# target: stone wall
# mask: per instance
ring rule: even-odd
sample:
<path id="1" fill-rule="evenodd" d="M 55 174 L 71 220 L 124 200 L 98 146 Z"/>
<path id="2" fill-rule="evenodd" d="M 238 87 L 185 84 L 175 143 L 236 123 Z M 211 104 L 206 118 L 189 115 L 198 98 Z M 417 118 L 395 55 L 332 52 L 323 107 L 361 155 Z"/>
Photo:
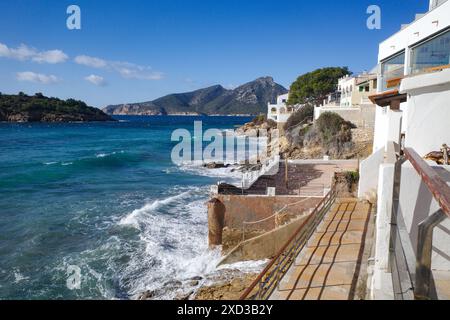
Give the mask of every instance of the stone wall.
<path id="1" fill-rule="evenodd" d="M 376 105 L 362 105 L 358 107 L 345 108 L 337 107 L 321 107 L 315 108 L 315 119 L 318 119 L 322 113 L 327 112 L 331 112 L 339 114 L 342 118 L 353 123 L 358 127 L 363 128 L 374 128 L 375 124 L 375 119 Z"/>

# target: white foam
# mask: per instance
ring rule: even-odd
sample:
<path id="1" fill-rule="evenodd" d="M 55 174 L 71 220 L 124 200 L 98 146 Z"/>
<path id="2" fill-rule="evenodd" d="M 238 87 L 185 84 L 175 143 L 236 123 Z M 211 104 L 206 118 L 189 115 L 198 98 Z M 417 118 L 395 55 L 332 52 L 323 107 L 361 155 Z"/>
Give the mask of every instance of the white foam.
<path id="1" fill-rule="evenodd" d="M 145 205 L 142 208 L 134 210 L 133 212 L 128 215 L 124 217 L 119 221 L 119 225 L 127 225 L 132 226 L 139 229 L 139 224 L 144 221 L 147 215 L 156 211 L 163 206 L 168 205 L 190 195 L 192 191 L 188 191 L 180 194 L 168 197 L 164 199 L 159 199 Z"/>
<path id="2" fill-rule="evenodd" d="M 227 168 L 223 168 L 211 169 L 203 167 L 203 164 L 192 164 L 187 164 L 179 165 L 178 169 L 183 172 L 199 176 L 202 176 L 214 178 L 220 178 L 226 182 L 232 184 L 239 184 L 242 178 L 242 173 L 238 170 L 236 166 L 230 166 Z"/>
<path id="3" fill-rule="evenodd" d="M 13 274 L 15 279 L 15 283 L 19 283 L 26 280 L 29 280 L 29 277 L 27 277 L 21 274 L 20 270 L 16 269 L 13 272 Z"/>

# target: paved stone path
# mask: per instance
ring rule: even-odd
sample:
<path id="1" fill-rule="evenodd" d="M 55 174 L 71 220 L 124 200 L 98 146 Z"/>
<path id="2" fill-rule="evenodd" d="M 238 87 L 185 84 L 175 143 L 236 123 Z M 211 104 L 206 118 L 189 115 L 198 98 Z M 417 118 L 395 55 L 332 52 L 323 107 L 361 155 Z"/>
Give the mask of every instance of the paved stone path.
<path id="1" fill-rule="evenodd" d="M 358 202 L 354 199 L 340 199 L 333 206 L 301 252 L 294 263 L 285 275 L 278 288 L 271 296 L 270 300 L 350 300 L 355 299 L 357 288 L 358 278 L 360 274 L 365 241 L 372 211 L 370 204 Z"/>

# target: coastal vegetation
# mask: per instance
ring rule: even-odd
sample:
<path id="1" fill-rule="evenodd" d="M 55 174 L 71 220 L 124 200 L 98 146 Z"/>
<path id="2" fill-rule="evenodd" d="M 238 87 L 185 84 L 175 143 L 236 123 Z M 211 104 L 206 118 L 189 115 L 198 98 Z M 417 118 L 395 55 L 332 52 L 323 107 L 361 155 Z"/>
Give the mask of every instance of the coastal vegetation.
<path id="1" fill-rule="evenodd" d="M 327 95 L 335 91 L 338 80 L 344 76 L 352 74 L 347 67 L 329 67 L 316 70 L 299 76 L 295 82 L 291 85 L 288 102 L 289 105 L 304 104 L 311 104 L 316 105 L 321 103 L 325 99 Z"/>
<path id="2" fill-rule="evenodd" d="M 310 104 L 309 103 L 292 114 L 284 126 L 284 129 L 287 130 L 301 124 L 307 124 L 307 123 L 312 121 L 314 116 L 314 106 Z"/>
<path id="3" fill-rule="evenodd" d="M 107 115 L 99 109 L 88 106 L 82 101 L 71 99 L 63 100 L 56 98 L 44 96 L 42 93 L 37 93 L 31 97 L 22 92 L 16 95 L 10 95 L 0 94 L 0 121 L 15 122 L 60 122 L 91 121 L 114 121 L 111 117 Z"/>
<path id="4" fill-rule="evenodd" d="M 336 113 L 326 112 L 321 115 L 314 123 L 306 123 L 300 126 L 287 130 L 285 136 L 282 140 L 282 152 L 285 158 L 315 158 L 327 155 L 336 158 L 347 158 L 351 153 L 354 146 L 352 139 L 352 131 L 355 127 L 352 123 L 345 120 Z"/>

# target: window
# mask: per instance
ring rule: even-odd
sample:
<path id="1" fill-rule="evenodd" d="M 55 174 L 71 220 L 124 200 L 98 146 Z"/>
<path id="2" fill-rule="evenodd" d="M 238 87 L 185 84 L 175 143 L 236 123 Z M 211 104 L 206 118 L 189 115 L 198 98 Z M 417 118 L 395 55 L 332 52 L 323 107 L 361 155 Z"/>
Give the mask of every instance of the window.
<path id="1" fill-rule="evenodd" d="M 365 92 L 369 92 L 370 90 L 370 86 L 366 86 L 365 88 Z"/>
<path id="2" fill-rule="evenodd" d="M 389 89 L 393 89 L 394 87 L 398 87 L 400 81 L 396 81 L 404 77 L 405 56 L 405 52 L 403 52 L 389 59 L 382 62 L 381 66 L 381 70 L 382 76 L 381 74 L 382 84 L 382 91 L 385 91 Z"/>
<path id="3" fill-rule="evenodd" d="M 425 71 L 430 68 L 435 67 L 449 65 L 450 63 L 450 29 L 442 34 L 411 49 L 411 62 L 410 67 L 412 75 L 418 73 Z"/>

